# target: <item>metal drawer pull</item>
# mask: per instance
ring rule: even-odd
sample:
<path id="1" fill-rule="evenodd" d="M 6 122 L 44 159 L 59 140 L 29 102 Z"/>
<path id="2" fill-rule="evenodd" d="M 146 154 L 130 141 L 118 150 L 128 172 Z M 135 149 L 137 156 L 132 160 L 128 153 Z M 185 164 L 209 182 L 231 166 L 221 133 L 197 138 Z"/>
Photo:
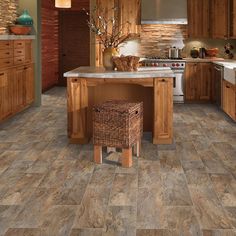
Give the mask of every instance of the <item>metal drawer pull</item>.
<path id="1" fill-rule="evenodd" d="M 230 88 L 227 84 L 226 88 Z"/>
<path id="2" fill-rule="evenodd" d="M 5 53 L 8 55 L 11 53 L 7 52 Z"/>
<path id="3" fill-rule="evenodd" d="M 8 61 L 4 63 L 9 64 L 11 63 Z"/>
<path id="4" fill-rule="evenodd" d="M 17 51 L 17 53 L 22 53 L 22 51 Z"/>
<path id="5" fill-rule="evenodd" d="M 0 73 L 0 76 L 3 76 L 4 74 L 5 73 Z"/>

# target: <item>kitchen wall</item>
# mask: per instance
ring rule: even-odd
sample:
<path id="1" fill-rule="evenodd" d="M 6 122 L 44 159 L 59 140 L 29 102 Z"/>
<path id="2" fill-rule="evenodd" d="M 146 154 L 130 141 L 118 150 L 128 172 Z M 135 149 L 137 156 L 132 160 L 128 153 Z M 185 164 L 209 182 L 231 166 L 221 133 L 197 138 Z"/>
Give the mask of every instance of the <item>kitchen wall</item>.
<path id="1" fill-rule="evenodd" d="M 0 34 L 7 34 L 8 32 L 8 25 L 13 23 L 16 20 L 17 16 L 18 4 L 18 0 L 0 0 Z"/>
<path id="2" fill-rule="evenodd" d="M 141 25 L 140 40 L 136 40 L 128 42 L 120 46 L 120 53 L 124 55 L 131 55 L 129 54 L 136 55 L 141 57 L 148 56 L 157 56 L 164 57 L 168 55 L 168 51 L 167 48 L 174 46 L 181 48 L 183 48 L 183 57 L 190 57 L 190 50 L 194 47 L 216 48 L 215 47 L 219 48 L 219 53 L 218 57 L 225 57 L 224 52 L 224 45 L 229 42 L 235 47 L 234 53 L 236 59 L 236 40 L 228 40 L 206 39 L 187 39 L 187 26 L 185 25 Z"/>

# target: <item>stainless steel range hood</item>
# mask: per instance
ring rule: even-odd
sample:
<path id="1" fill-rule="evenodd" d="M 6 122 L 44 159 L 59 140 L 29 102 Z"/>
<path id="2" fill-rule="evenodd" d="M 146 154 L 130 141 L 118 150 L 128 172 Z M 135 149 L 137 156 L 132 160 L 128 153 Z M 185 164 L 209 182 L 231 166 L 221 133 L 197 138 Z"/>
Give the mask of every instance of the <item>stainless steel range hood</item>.
<path id="1" fill-rule="evenodd" d="M 187 24 L 187 0 L 142 0 L 141 9 L 141 23 L 144 24 Z"/>

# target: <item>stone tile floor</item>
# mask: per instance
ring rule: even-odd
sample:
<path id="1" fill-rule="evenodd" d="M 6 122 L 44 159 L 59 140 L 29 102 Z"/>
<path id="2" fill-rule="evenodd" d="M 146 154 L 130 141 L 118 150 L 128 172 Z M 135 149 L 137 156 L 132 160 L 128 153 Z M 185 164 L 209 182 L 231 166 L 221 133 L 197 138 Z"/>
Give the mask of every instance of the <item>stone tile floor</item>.
<path id="1" fill-rule="evenodd" d="M 153 146 L 148 140 L 143 140 L 142 147 L 142 156 L 138 159 L 134 158 L 134 166 L 129 169 L 124 169 L 113 161 L 119 159 L 119 154 L 113 153 L 107 156 L 107 161 L 101 165 L 95 165 L 92 161 L 92 145 L 81 146 L 68 144 L 66 133 L 66 97 L 64 88 L 55 88 L 43 95 L 43 105 L 39 108 L 31 108 L 0 125 L 0 235 L 11 236 L 116 236 L 189 236 L 227 236 L 236 235 L 236 125 L 232 121 L 213 105 L 176 105 L 174 115 L 175 145 L 169 148 Z"/>

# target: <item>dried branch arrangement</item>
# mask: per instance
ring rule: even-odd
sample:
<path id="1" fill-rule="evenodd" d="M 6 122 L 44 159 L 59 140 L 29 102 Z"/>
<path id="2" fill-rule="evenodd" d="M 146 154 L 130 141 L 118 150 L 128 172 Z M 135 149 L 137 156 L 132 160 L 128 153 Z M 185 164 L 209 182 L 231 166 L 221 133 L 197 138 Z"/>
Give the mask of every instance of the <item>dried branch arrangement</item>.
<path id="1" fill-rule="evenodd" d="M 118 7 L 114 7 L 110 9 L 106 12 L 104 8 L 98 7 L 96 6 L 91 12 L 91 14 L 87 11 L 84 9 L 86 13 L 90 18 L 87 23 L 91 31 L 92 32 L 96 35 L 99 41 L 99 43 L 103 44 L 104 48 L 112 47 L 116 48 L 122 43 L 128 40 L 130 40 L 135 39 L 139 37 L 139 35 L 134 33 L 130 33 L 130 22 L 128 22 L 128 21 L 123 24 L 119 24 L 118 9 Z M 107 17 L 111 12 L 112 17 Z M 124 30 L 129 33 L 123 33 Z"/>

